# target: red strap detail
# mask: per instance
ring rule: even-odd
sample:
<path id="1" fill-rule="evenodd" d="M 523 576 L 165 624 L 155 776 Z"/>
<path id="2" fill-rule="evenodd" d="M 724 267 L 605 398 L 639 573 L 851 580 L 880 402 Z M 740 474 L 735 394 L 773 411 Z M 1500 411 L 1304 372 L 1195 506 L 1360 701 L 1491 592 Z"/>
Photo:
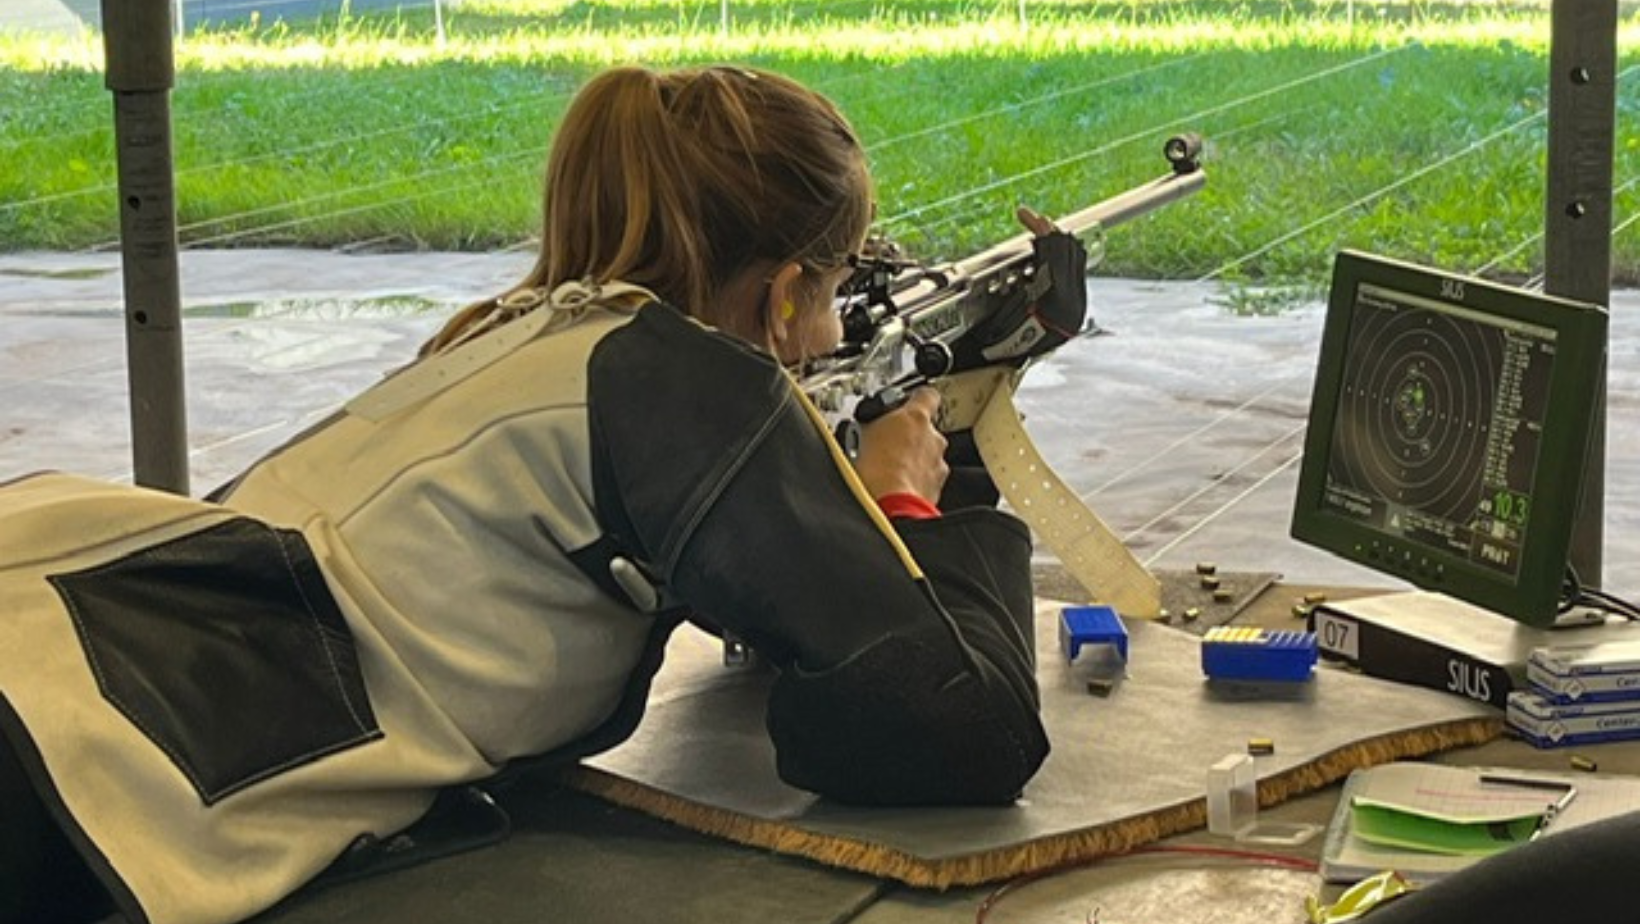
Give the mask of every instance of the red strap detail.
<path id="1" fill-rule="evenodd" d="M 941 512 L 935 504 L 917 494 L 908 492 L 899 492 L 885 495 L 876 499 L 877 503 L 884 514 L 891 518 L 931 519 L 941 517 Z"/>

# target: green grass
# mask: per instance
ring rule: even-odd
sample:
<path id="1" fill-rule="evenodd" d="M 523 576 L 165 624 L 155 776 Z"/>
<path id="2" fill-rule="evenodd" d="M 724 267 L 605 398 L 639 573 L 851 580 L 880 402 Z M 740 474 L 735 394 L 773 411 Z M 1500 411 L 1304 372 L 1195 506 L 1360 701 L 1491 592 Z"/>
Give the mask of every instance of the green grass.
<path id="1" fill-rule="evenodd" d="M 442 41 L 428 12 L 257 23 L 189 32 L 179 46 L 174 109 L 180 235 L 186 247 L 280 246 L 485 249 L 525 245 L 537 222 L 543 152 L 570 94 L 588 74 L 613 63 L 673 64 L 730 61 L 774 68 L 822 89 L 847 111 L 869 145 L 884 229 L 919 255 L 960 256 L 1014 230 L 1009 215 L 1018 201 L 1055 214 L 1074 210 L 1162 173 L 1161 144 L 1174 131 L 1200 131 L 1208 140 L 1209 186 L 1201 195 L 1109 232 L 1104 273 L 1312 286 L 1343 245 L 1515 280 L 1541 272 L 1548 16 L 1545 4 L 1285 2 L 1029 0 L 1023 29 L 1017 3 L 735 0 L 727 31 L 717 2 L 470 0 L 448 12 Z M 117 237 L 111 105 L 101 79 L 101 38 L 0 37 L 0 249 L 95 248 Z M 1620 79 L 1615 256 L 1618 282 L 1640 281 L 1640 236 L 1624 223 L 1640 213 L 1640 73 Z M 1640 70 L 1633 13 L 1624 13 L 1623 66 Z"/>

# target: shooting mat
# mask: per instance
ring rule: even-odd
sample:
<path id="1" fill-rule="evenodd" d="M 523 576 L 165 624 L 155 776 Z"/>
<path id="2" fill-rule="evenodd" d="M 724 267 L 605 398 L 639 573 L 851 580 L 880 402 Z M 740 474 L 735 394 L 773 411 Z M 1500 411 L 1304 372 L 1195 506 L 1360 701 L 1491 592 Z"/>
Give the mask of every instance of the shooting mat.
<path id="1" fill-rule="evenodd" d="M 1355 768 L 1491 740 L 1503 730 L 1497 711 L 1448 694 L 1397 685 L 1325 667 L 1308 684 L 1210 686 L 1201 675 L 1198 637 L 1158 623 L 1132 622 L 1127 670 L 1105 698 L 1087 692 L 1087 679 L 1121 672 L 1109 649 L 1084 647 L 1076 664 L 1067 664 L 1058 647 L 1059 602 L 1038 601 L 1038 674 L 1053 753 L 1016 806 L 988 808 L 860 809 L 837 805 L 783 785 L 775 774 L 773 751 L 763 726 L 763 708 L 772 674 L 763 669 L 724 668 L 717 640 L 696 632 L 678 632 L 653 691 L 649 710 L 633 739 L 569 772 L 568 785 L 703 833 L 929 889 L 986 883 L 1119 852 L 1206 825 L 1205 780 L 1208 767 L 1230 753 L 1245 753 L 1249 737 L 1272 738 L 1276 754 L 1256 758 L 1261 803 L 1269 806 L 1340 779 Z"/>

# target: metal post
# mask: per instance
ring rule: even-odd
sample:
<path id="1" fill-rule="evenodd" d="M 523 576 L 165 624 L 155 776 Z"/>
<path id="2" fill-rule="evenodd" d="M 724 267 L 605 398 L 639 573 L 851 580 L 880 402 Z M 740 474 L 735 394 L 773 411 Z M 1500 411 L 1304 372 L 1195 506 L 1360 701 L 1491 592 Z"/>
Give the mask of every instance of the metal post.
<path id="1" fill-rule="evenodd" d="M 177 236 L 169 94 L 175 80 L 170 0 L 102 0 L 107 88 L 113 92 L 121 227 L 122 270 L 131 412 L 134 480 L 137 484 L 185 494 L 189 492 Z"/>
<path id="2" fill-rule="evenodd" d="M 1612 212 L 1618 0 L 1552 0 L 1548 114 L 1548 167 L 1545 216 L 1545 291 L 1550 294 L 1610 306 Z M 1583 583 L 1597 587 L 1601 582 L 1604 515 L 1606 430 L 1605 385 L 1603 381 L 1597 401 L 1590 440 L 1590 460 L 1585 477 L 1569 561 Z"/>

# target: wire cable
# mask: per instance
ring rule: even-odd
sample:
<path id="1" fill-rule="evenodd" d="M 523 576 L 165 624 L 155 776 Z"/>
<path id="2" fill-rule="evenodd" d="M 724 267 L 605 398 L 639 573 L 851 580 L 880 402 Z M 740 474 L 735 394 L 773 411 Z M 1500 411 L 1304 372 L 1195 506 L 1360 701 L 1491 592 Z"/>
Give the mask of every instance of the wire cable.
<path id="1" fill-rule="evenodd" d="M 1089 501 L 1112 487 L 1145 470 L 1154 463 L 1170 456 L 1180 448 L 1235 418 L 1252 407 L 1283 385 L 1298 378 L 1297 373 L 1278 379 L 1263 390 L 1234 407 L 1222 412 L 1210 421 L 1176 438 L 1150 455 L 1117 473 L 1095 488 L 1079 496 L 1082 501 Z"/>
<path id="2" fill-rule="evenodd" d="M 1540 230 L 1534 233 L 1520 243 L 1471 271 L 1471 275 L 1482 276 L 1496 269 L 1504 262 L 1518 255 L 1528 248 L 1541 243 L 1545 237 L 1545 232 Z M 1640 218 L 1640 213 L 1636 213 L 1621 223 L 1614 226 L 1611 233 L 1613 237 L 1620 233 Z M 1625 192 L 1640 182 L 1640 176 L 1636 176 L 1623 183 L 1613 191 L 1613 196 Z M 1541 276 L 1533 276 L 1528 279 L 1539 279 L 1541 284 Z"/>
<path id="3" fill-rule="evenodd" d="M 1299 425 L 1284 433 L 1231 468 L 1213 476 L 1208 484 L 1189 494 L 1161 512 L 1154 515 L 1151 519 L 1123 535 L 1121 540 L 1125 544 L 1136 538 L 1201 497 L 1221 487 L 1227 479 L 1235 475 L 1267 454 L 1306 430 L 1307 423 Z"/>
<path id="4" fill-rule="evenodd" d="M 1195 524 L 1152 553 L 1143 563 L 1147 568 L 1154 564 L 1159 558 L 1207 526 L 1295 464 L 1304 456 L 1301 449 L 1250 486 L 1204 517 Z"/>
<path id="5" fill-rule="evenodd" d="M 336 209 L 318 215 L 302 216 L 278 222 L 192 240 L 185 243 L 184 247 L 190 249 L 239 240 L 254 235 L 261 235 L 318 221 L 375 211 L 388 206 L 405 204 L 438 196 L 474 190 L 492 185 L 492 180 L 481 179 L 462 184 L 400 196 L 385 203 L 378 201 L 351 207 Z M 471 165 L 460 165 L 446 170 L 424 172 L 421 177 L 451 172 L 460 169 L 466 169 Z M 297 205 L 336 198 L 332 193 L 291 205 Z M 539 152 L 531 150 L 524 152 L 515 152 L 511 157 L 538 156 Z M 201 224 L 213 223 L 219 224 L 222 220 L 218 220 Z M 388 181 L 396 184 L 404 180 Z"/>
<path id="6" fill-rule="evenodd" d="M 471 119 L 482 118 L 498 121 L 502 115 L 517 108 L 535 105 L 543 100 L 567 98 L 568 92 L 559 90 L 473 116 L 455 116 L 387 129 L 361 135 L 353 135 L 296 149 L 188 168 L 176 172 L 177 176 L 193 175 L 206 170 L 238 166 L 261 161 L 287 158 L 296 154 L 320 151 L 353 143 L 362 138 L 376 138 L 454 124 Z M 215 217 L 180 227 L 179 233 L 242 220 L 248 217 L 279 212 L 320 201 L 325 201 L 467 169 L 474 169 L 501 161 L 528 156 L 525 151 L 513 151 L 491 156 L 460 165 L 430 169 L 365 186 L 358 186 L 303 200 L 266 206 Z M 116 190 L 118 186 L 105 184 L 97 187 L 54 194 L 20 202 L 0 205 L 0 213 L 27 205 Z M 379 207 L 383 208 L 427 198 L 427 194 L 415 194 L 395 199 L 380 200 Z M 249 236 L 254 230 L 224 238 L 220 236 L 184 243 L 189 246 Z M 100 242 L 84 248 L 85 252 L 105 251 L 118 245 L 117 240 Z M 308 221 L 359 213 L 367 209 L 348 208 L 326 215 L 312 217 Z M 839 86 L 862 78 L 861 74 L 852 74 L 826 83 L 826 87 Z M 291 226 L 292 222 L 280 222 L 264 227 L 268 230 L 277 230 Z"/>
<path id="7" fill-rule="evenodd" d="M 216 217 L 179 228 L 179 233 L 240 221 L 248 217 L 278 213 L 322 201 L 328 201 L 351 194 L 389 187 L 395 183 L 418 181 L 433 176 L 442 176 L 465 169 L 525 156 L 523 151 L 514 151 L 492 156 L 470 164 L 422 171 L 396 179 L 289 203 L 283 203 Z M 986 192 L 1107 152 L 1117 146 L 1148 136 L 1149 132 L 1137 133 L 1119 141 L 1101 146 L 1076 156 L 1014 175 L 987 186 L 922 206 L 887 220 L 890 225 L 929 210 L 949 205 L 954 202 L 982 195 Z M 1387 49 L 1253 94 L 1201 111 L 1187 119 L 1229 110 L 1246 103 L 1404 49 L 1409 45 L 1393 49 Z M 344 208 L 324 215 L 271 223 L 258 229 L 250 229 L 189 241 L 183 246 L 197 246 L 229 240 L 237 240 L 254 235 L 258 231 L 275 231 L 295 225 L 369 211 L 366 206 Z M 382 208 L 427 198 L 427 194 L 421 193 L 379 202 L 377 207 Z M 105 241 L 87 248 L 91 252 L 107 250 L 118 243 Z M 311 146 L 316 149 L 347 143 L 348 139 Z M 53 193 L 53 200 L 84 193 Z M 1051 91 L 1037 98 L 1060 96 L 1067 91 Z M 0 210 L 22 207 L 26 202 L 0 206 Z M 392 134 L 404 129 L 386 129 L 381 134 Z M 106 191 L 113 188 L 105 185 L 93 191 Z M 192 173 L 205 167 L 187 169 L 182 173 Z M 957 120 L 953 125 L 964 124 L 969 120 Z M 423 131 L 428 123 L 422 123 Z M 886 138 L 885 143 L 895 140 Z"/>
<path id="8" fill-rule="evenodd" d="M 214 217 L 179 227 L 179 234 L 241 221 L 247 218 L 284 212 L 305 206 L 370 191 L 445 175 L 504 161 L 537 155 L 537 150 L 505 152 L 464 164 L 429 169 L 372 184 L 335 191 L 296 201 L 276 204 Z M 182 246 L 192 247 L 243 239 L 261 232 L 271 232 L 302 224 L 367 212 L 372 206 L 354 206 L 318 215 L 276 222 L 230 233 L 185 241 Z M 386 208 L 412 201 L 422 200 L 437 193 L 415 193 L 392 199 L 378 200 L 374 208 Z M 85 249 L 91 252 L 106 251 L 118 245 L 118 240 L 101 242 Z M 351 139 L 340 139 L 336 144 L 349 143 Z M 473 185 L 469 184 L 455 189 L 470 189 Z M 421 123 L 423 131 L 428 123 Z M 1045 97 L 1060 91 L 1051 91 Z M 385 135 L 396 130 L 386 130 Z"/>
<path id="9" fill-rule="evenodd" d="M 337 138 L 302 146 L 196 165 L 174 171 L 176 179 L 214 171 L 247 166 L 272 161 L 287 161 L 294 157 L 322 152 L 364 141 L 381 139 L 415 132 L 424 133 L 431 129 L 451 127 L 479 120 L 497 120 L 506 113 L 565 97 L 564 91 L 555 91 L 485 111 L 416 122 Z M 118 191 L 117 183 L 107 183 L 0 204 L 0 213 L 62 200 Z"/>
<path id="10" fill-rule="evenodd" d="M 1632 621 L 1640 619 L 1640 606 L 1611 593 L 1583 585 L 1575 567 L 1568 563 L 1563 579 L 1559 611 L 1564 614 L 1578 608 L 1590 608 L 1612 615 L 1617 615 Z"/>
<path id="11" fill-rule="evenodd" d="M 1046 164 L 1007 176 L 967 191 L 917 206 L 885 219 L 883 224 L 892 225 L 905 222 L 925 212 L 968 198 L 985 194 L 1111 151 L 1130 143 L 1155 136 L 1154 130 L 1147 129 Z M 1354 68 L 1402 51 L 1414 46 L 1404 45 L 1378 51 L 1229 101 L 1169 120 L 1171 124 L 1194 124 L 1204 119 Z"/>
<path id="12" fill-rule="evenodd" d="M 1196 280 L 1201 283 L 1213 279 L 1317 228 L 1449 165 L 1477 151 L 1496 140 L 1546 118 L 1546 111 L 1539 111 L 1494 131 L 1464 147 L 1346 204 L 1294 230 L 1279 236 L 1262 246 L 1230 261 Z"/>
<path id="13" fill-rule="evenodd" d="M 179 235 L 256 216 L 287 211 L 399 185 L 520 159 L 541 157 L 539 149 L 532 147 L 491 156 L 477 161 L 424 170 L 412 175 L 330 192 L 292 201 L 239 212 L 177 226 Z M 182 241 L 181 247 L 188 249 L 235 240 L 322 220 L 347 216 L 421 200 L 436 196 L 463 192 L 489 184 L 488 179 L 407 194 L 384 200 L 376 200 L 362 205 L 341 208 L 315 215 L 304 216 L 225 233 Z M 92 250 L 109 250 L 119 246 L 119 239 L 93 246 Z"/>
<path id="14" fill-rule="evenodd" d="M 990 119 L 1016 114 L 1030 108 L 1069 96 L 1083 93 L 1116 83 L 1131 80 L 1166 68 L 1178 66 L 1205 56 L 1210 52 L 1199 52 L 1195 54 L 1166 60 L 1137 70 L 1109 76 L 1079 86 L 1054 91 L 967 116 L 890 137 L 866 146 L 868 153 L 880 153 L 883 149 L 931 135 L 945 134 L 959 127 Z"/>

